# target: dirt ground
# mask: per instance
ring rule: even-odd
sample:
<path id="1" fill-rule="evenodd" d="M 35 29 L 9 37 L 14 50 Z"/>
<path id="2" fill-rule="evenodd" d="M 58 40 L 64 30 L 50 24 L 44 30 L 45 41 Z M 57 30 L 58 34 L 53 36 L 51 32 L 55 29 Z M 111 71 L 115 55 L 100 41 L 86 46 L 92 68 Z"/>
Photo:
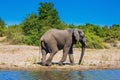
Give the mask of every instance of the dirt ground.
<path id="1" fill-rule="evenodd" d="M 67 70 L 78 70 L 95 69 L 120 69 L 120 49 L 115 48 L 107 49 L 87 49 L 85 50 L 85 54 L 83 58 L 82 64 L 80 65 L 78 65 L 79 57 L 80 57 L 81 49 L 74 48 L 74 53 L 75 65 L 69 65 L 69 60 L 68 56 L 64 66 L 60 66 L 56 63 L 61 59 L 62 55 L 62 50 L 57 53 L 52 61 L 53 62 L 52 66 L 42 66 L 38 63 L 40 63 L 41 53 L 39 56 L 39 47 L 32 46 L 20 45 L 11 45 L 0 43 L 0 70 L 7 69 L 7 70 L 11 69 L 15 70 L 52 70 L 56 69 Z M 48 53 L 47 58 L 49 55 Z"/>

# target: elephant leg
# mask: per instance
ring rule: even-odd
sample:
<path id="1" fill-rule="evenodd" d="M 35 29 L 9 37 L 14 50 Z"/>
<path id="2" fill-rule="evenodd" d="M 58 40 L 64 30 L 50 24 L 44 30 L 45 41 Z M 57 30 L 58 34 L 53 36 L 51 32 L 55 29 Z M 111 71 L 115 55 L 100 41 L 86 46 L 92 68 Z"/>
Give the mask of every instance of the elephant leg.
<path id="1" fill-rule="evenodd" d="M 63 49 L 63 54 L 62 58 L 59 62 L 58 64 L 61 65 L 63 65 L 63 62 L 66 60 L 67 56 L 68 53 L 70 48 L 68 47 L 67 47 Z"/>
<path id="2" fill-rule="evenodd" d="M 69 56 L 70 64 L 73 65 L 74 65 L 74 61 L 73 52 L 72 46 L 69 51 Z"/>
<path id="3" fill-rule="evenodd" d="M 73 54 L 69 54 L 69 58 L 71 66 L 72 65 L 74 65 L 74 59 Z"/>
<path id="4" fill-rule="evenodd" d="M 46 58 L 47 52 L 43 49 L 40 51 L 42 52 L 42 56 L 41 61 L 43 66 L 45 66 L 46 62 Z"/>
<path id="5" fill-rule="evenodd" d="M 62 66 L 64 61 L 66 60 L 67 54 L 65 53 L 63 53 L 63 57 L 62 58 L 59 62 L 58 64 Z"/>
<path id="6" fill-rule="evenodd" d="M 50 53 L 50 55 L 47 60 L 46 62 L 46 66 L 50 66 L 52 64 L 52 60 L 54 56 L 57 52 L 57 51 L 53 53 Z"/>

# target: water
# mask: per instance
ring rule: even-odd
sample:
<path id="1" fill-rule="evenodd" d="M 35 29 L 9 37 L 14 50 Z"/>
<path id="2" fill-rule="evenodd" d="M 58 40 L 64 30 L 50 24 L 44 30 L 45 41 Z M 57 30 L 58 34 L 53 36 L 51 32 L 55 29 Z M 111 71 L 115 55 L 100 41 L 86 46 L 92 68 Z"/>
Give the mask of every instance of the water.
<path id="1" fill-rule="evenodd" d="M 0 80 L 120 80 L 120 70 L 95 70 L 79 71 L 62 71 L 58 70 L 52 71 L 18 71 L 10 70 L 12 71 L 8 70 L 10 71 L 6 70 L 7 71 L 3 70 L 5 71 L 0 71 Z"/>

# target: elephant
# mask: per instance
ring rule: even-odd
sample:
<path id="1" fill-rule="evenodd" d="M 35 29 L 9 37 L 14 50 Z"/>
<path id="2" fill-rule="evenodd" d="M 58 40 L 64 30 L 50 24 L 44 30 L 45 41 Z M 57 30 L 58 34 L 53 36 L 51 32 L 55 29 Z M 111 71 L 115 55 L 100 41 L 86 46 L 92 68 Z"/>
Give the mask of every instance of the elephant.
<path id="1" fill-rule="evenodd" d="M 70 28 L 71 29 L 61 30 L 55 29 L 51 29 L 46 32 L 42 35 L 40 39 L 41 51 L 42 55 L 41 62 L 43 66 L 50 66 L 52 62 L 52 60 L 54 56 L 59 50 L 63 49 L 63 55 L 61 59 L 58 63 L 59 65 L 63 65 L 63 63 L 66 59 L 68 53 L 69 56 L 70 64 L 73 65 L 74 65 L 73 49 L 73 44 L 76 44 L 76 42 L 80 42 L 82 45 L 81 55 L 79 61 L 79 65 L 80 65 L 84 54 L 86 45 L 86 41 L 85 36 L 83 31 L 77 28 L 72 29 Z M 46 56 L 49 52 L 50 54 L 50 55 L 46 61 Z"/>

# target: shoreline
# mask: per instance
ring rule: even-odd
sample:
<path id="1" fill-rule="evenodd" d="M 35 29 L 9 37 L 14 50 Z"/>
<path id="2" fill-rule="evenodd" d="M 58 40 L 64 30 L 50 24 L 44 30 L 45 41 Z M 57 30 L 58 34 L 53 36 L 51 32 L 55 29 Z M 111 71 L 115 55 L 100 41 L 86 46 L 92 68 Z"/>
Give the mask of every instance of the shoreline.
<path id="1" fill-rule="evenodd" d="M 120 67 L 116 65 L 107 66 L 103 65 L 105 66 L 87 66 L 83 65 L 85 66 L 81 65 L 66 65 L 60 66 L 56 65 L 48 66 L 42 66 L 38 64 L 34 64 L 32 65 L 27 66 L 23 66 L 11 65 L 12 66 L 4 65 L 0 65 L 0 70 L 18 70 L 33 71 L 51 71 L 55 70 L 66 71 L 74 71 L 72 70 L 77 71 L 92 70 L 120 70 Z"/>
<path id="2" fill-rule="evenodd" d="M 85 70 L 91 70 L 108 69 L 119 69 L 120 71 L 120 50 L 118 49 L 86 49 L 85 54 L 82 61 L 81 65 L 79 65 L 77 64 L 80 56 L 81 49 L 77 48 L 74 48 L 74 60 L 76 64 L 72 66 L 73 65 L 69 65 L 69 60 L 68 56 L 66 62 L 65 60 L 65 65 L 61 66 L 60 67 L 57 63 L 57 61 L 58 63 L 62 56 L 62 50 L 57 53 L 54 57 L 52 61 L 55 63 L 51 65 L 53 66 L 42 66 L 39 64 L 33 64 L 39 62 L 39 47 L 32 46 L 20 45 L 14 45 L 0 44 L 0 70 L 30 70 L 37 71 L 35 70 L 41 71 L 58 70 L 76 70 L 80 71 Z M 47 57 L 47 59 L 49 55 L 48 53 Z M 41 58 L 41 53 L 40 56 Z"/>

